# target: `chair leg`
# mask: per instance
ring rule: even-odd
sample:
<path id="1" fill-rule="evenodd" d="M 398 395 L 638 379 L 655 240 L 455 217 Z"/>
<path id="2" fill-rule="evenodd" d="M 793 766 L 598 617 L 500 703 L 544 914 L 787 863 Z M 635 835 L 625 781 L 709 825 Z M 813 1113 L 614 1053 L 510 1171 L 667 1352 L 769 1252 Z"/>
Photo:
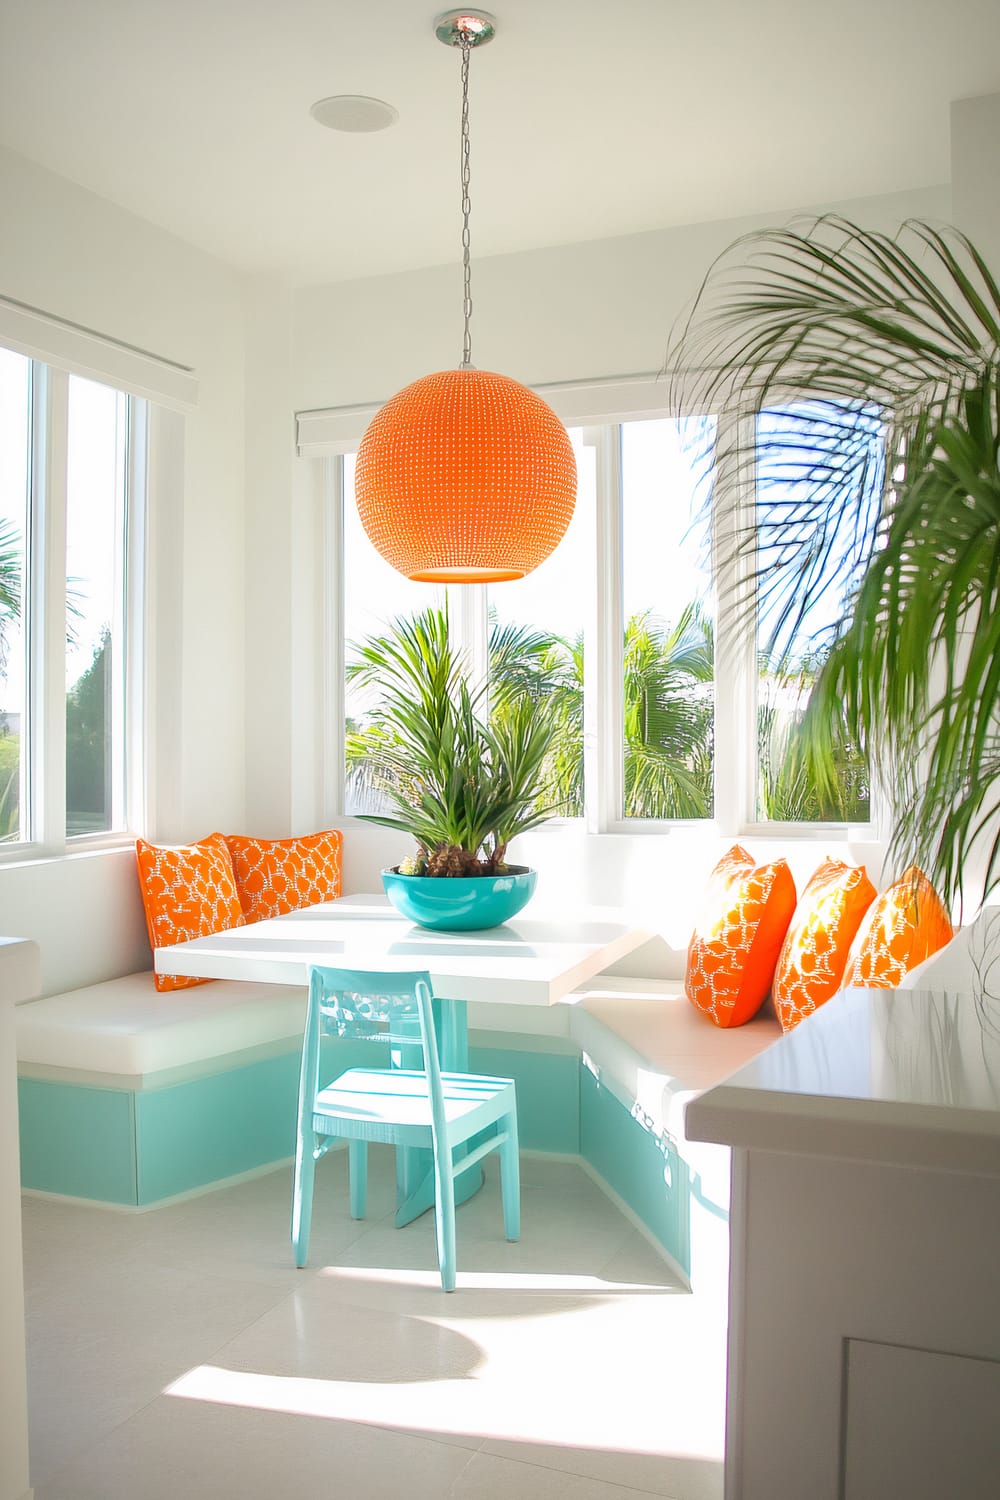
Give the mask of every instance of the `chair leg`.
<path id="1" fill-rule="evenodd" d="M 455 1289 L 457 1264 L 455 1218 L 454 1183 L 450 1147 L 435 1148 L 435 1219 L 438 1257 L 443 1291 L 449 1292 Z M 441 1160 L 442 1153 L 446 1159 Z"/>
<path id="2" fill-rule="evenodd" d="M 315 1170 L 315 1132 L 301 1125 L 297 1134 L 293 1189 L 291 1236 L 296 1266 L 300 1268 L 305 1266 L 308 1255 Z"/>
<path id="3" fill-rule="evenodd" d="M 505 1238 L 509 1241 L 517 1241 L 520 1236 L 520 1200 L 519 1149 L 516 1113 L 512 1111 L 501 1124 L 507 1132 L 507 1140 L 500 1146 L 501 1190 Z"/>
<path id="4" fill-rule="evenodd" d="M 350 1205 L 351 1216 L 355 1219 L 364 1219 L 366 1212 L 368 1149 L 367 1141 L 360 1139 L 350 1139 L 348 1143 L 349 1151 Z"/>

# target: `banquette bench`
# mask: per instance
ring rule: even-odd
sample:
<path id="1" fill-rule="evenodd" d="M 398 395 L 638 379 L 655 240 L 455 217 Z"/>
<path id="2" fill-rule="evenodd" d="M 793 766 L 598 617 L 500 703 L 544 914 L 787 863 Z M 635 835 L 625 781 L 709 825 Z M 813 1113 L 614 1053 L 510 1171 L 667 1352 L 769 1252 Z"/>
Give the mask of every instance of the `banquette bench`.
<path id="1" fill-rule="evenodd" d="M 777 1039 L 781 1025 L 769 1007 L 754 1015 L 774 976 L 777 1011 L 790 1004 L 779 985 L 786 947 L 812 984 L 826 963 L 828 988 L 792 1003 L 792 1024 L 835 992 L 838 971 L 826 962 L 835 938 L 849 944 L 867 907 L 893 920 L 916 907 L 913 884 L 905 875 L 877 900 L 863 868 L 828 859 L 807 879 L 794 881 L 784 858 L 759 865 L 741 846 L 732 846 L 709 877 L 709 894 L 723 903 L 697 931 L 687 958 L 691 1005 L 680 980 L 598 976 L 554 1007 L 469 1004 L 470 1066 L 475 1072 L 517 1080 L 521 1148 L 576 1158 L 595 1174 L 689 1277 L 725 1269 L 729 1151 L 687 1140 L 683 1116 L 690 1097 L 723 1081 Z M 25 1188 L 140 1210 L 287 1161 L 292 1151 L 305 989 L 248 981 L 217 981 L 190 989 L 155 990 L 152 973 L 137 973 L 42 998 L 20 1007 L 17 1020 L 22 1176 Z M 299 906 L 338 895 L 340 834 L 333 829 L 301 840 L 267 842 L 214 834 L 180 854 L 230 864 L 230 853 L 246 864 L 240 894 L 230 867 L 230 912 L 256 920 L 254 904 L 278 896 L 292 856 L 315 854 L 328 889 L 294 890 Z M 329 1075 L 374 1058 L 339 1040 L 330 1044 Z M 274 879 L 264 879 L 252 858 L 262 850 L 282 855 Z M 849 931 L 837 932 L 851 892 L 864 895 Z M 174 858 L 176 850 L 139 843 L 147 862 Z M 938 903 L 938 941 L 953 947 L 951 924 Z M 929 931 L 923 896 L 912 943 Z M 170 918 L 160 943 L 178 941 Z M 176 886 L 163 877 L 169 901 L 176 901 Z M 876 950 L 885 934 L 875 923 Z"/>
<path id="2" fill-rule="evenodd" d="M 291 1156 L 305 992 L 301 988 L 221 980 L 195 989 L 156 993 L 150 973 L 138 973 L 21 1005 L 17 1016 L 22 1182 L 27 1191 L 58 1194 L 135 1210 L 272 1167 Z M 737 1031 L 719 1031 L 689 1006 L 680 981 L 597 978 L 553 1010 L 554 1035 L 511 1031 L 510 1007 L 470 1006 L 470 1067 L 475 1071 L 516 1078 L 522 1148 L 580 1159 L 689 1277 L 725 1264 L 728 1193 L 728 1151 L 686 1141 L 682 1118 L 688 1098 L 723 1079 L 781 1034 L 776 1020 L 762 1016 Z M 338 1053 L 331 1072 L 356 1060 Z"/>
<path id="3" fill-rule="evenodd" d="M 290 987 L 221 981 L 209 986 L 158 993 L 147 971 L 55 995 L 18 1007 L 17 1028 L 22 1177 L 24 1188 L 132 1207 L 145 1207 L 283 1159 L 290 1154 L 289 1103 L 297 1083 L 296 1048 L 305 1015 L 304 991 Z"/>

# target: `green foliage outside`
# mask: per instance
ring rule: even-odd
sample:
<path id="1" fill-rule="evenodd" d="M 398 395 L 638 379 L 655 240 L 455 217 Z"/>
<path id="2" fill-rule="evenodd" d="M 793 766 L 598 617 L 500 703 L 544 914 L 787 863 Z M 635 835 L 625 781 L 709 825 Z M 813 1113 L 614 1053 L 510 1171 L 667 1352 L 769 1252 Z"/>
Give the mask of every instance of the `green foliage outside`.
<path id="1" fill-rule="evenodd" d="M 628 620 L 623 645 L 625 816 L 644 819 L 706 819 L 713 814 L 714 734 L 714 645 L 711 621 L 695 604 L 687 605 L 673 625 L 663 625 L 648 611 Z M 489 637 L 489 726 L 494 733 L 516 733 L 526 714 L 543 717 L 548 739 L 536 791 L 536 809 L 544 814 L 576 818 L 583 814 L 583 730 L 584 686 L 582 637 L 569 640 L 527 627 L 498 624 L 494 618 Z M 761 817 L 773 821 L 861 821 L 868 817 L 868 777 L 863 754 L 841 733 L 837 779 L 832 789 L 817 785 L 802 758 L 796 719 L 764 707 L 760 717 Z M 375 794 L 417 796 L 412 745 L 407 759 L 400 758 L 398 734 L 400 707 L 394 690 L 378 700 L 363 722 L 348 724 L 346 755 L 348 791 L 361 801 Z M 435 611 L 396 623 L 397 641 L 390 634 L 356 644 L 347 679 L 381 694 L 398 673 L 398 639 L 423 632 Z M 762 668 L 761 696 L 790 680 Z M 410 683 L 410 702 L 420 703 Z M 444 617 L 435 615 L 438 630 Z"/>
<path id="2" fill-rule="evenodd" d="M 101 644 L 95 651 L 93 661 L 67 695 L 66 711 L 67 797 L 67 831 L 70 835 L 103 830 L 111 825 L 108 787 L 109 753 L 107 742 L 107 698 L 111 645 L 109 635 L 106 631 Z M 21 741 L 18 735 L 0 730 L 0 841 L 18 838 L 20 829 L 19 782 Z"/>
<path id="3" fill-rule="evenodd" d="M 66 710 L 66 761 L 67 833 L 71 835 L 104 830 L 111 826 L 110 773 L 109 701 L 112 648 L 109 630 L 105 629 L 91 664 L 67 693 Z"/>
<path id="4" fill-rule="evenodd" d="M 19 828 L 19 787 L 20 737 L 0 730 L 0 843 L 17 837 Z"/>
<path id="5" fill-rule="evenodd" d="M 865 753 L 849 733 L 842 713 L 839 717 L 830 736 L 831 775 L 817 777 L 811 764 L 803 726 L 810 696 L 823 660 L 802 662 L 797 671 L 773 671 L 764 657 L 760 663 L 758 693 L 758 816 L 762 821 L 812 823 L 864 823 L 870 818 L 870 775 Z M 795 705 L 791 713 L 780 703 L 783 695 Z"/>
<path id="6" fill-rule="evenodd" d="M 8 648 L 8 623 L 19 619 L 21 604 L 20 542 L 17 532 L 8 522 L 0 520 L 0 682 L 4 678 Z M 19 826 L 19 775 L 20 741 L 18 736 L 0 729 L 0 842 L 17 837 Z"/>

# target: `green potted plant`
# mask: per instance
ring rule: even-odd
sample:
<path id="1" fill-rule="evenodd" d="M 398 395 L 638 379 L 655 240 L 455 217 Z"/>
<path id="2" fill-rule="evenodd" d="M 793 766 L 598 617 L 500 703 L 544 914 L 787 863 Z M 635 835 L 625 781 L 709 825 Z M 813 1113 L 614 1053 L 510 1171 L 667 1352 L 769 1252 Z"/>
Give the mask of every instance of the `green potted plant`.
<path id="1" fill-rule="evenodd" d="M 676 400 L 696 409 L 727 409 L 737 444 L 762 411 L 801 412 L 802 429 L 792 419 L 773 435 L 770 464 L 804 481 L 773 526 L 769 545 L 758 551 L 755 525 L 745 528 L 736 543 L 747 596 L 776 639 L 806 622 L 838 573 L 847 583 L 845 608 L 828 629 L 802 729 L 801 750 L 818 782 L 834 777 L 834 736 L 847 730 L 863 747 L 890 800 L 893 822 L 890 858 L 897 864 L 920 863 L 951 900 L 1000 884 L 1000 289 L 979 253 L 959 232 L 910 221 L 894 236 L 870 232 L 835 216 L 822 216 L 804 227 L 762 231 L 739 240 L 709 271 L 687 320 L 672 340 L 667 359 Z M 804 432 L 817 403 L 842 436 L 822 454 Z M 879 472 L 872 472 L 872 420 L 880 425 L 883 456 Z"/>
<path id="2" fill-rule="evenodd" d="M 505 862 L 508 845 L 515 836 L 542 823 L 555 810 L 542 802 L 546 762 L 557 726 L 546 703 L 521 694 L 507 701 L 502 715 L 486 717 L 486 685 L 474 686 L 462 659 L 450 642 L 447 610 L 430 609 L 413 618 L 398 620 L 387 634 L 365 642 L 348 671 L 352 680 L 379 693 L 375 727 L 348 737 L 348 762 L 355 780 L 382 795 L 393 811 L 362 815 L 364 820 L 398 830 L 415 840 L 415 852 L 382 874 L 389 899 L 420 925 L 457 929 L 495 926 L 523 907 L 535 888 L 536 872 Z"/>

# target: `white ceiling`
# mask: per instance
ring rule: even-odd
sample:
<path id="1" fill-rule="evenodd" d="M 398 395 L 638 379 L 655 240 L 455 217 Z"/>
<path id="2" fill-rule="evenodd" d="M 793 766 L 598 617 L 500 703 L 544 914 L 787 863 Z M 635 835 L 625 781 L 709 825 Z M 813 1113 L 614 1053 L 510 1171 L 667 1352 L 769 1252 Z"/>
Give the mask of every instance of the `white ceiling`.
<path id="1" fill-rule="evenodd" d="M 949 102 L 1000 90 L 1000 2 L 994 0 L 637 0 L 496 0 L 497 38 L 471 58 L 473 257 L 947 182 L 949 176 Z M 332 281 L 456 260 L 459 254 L 459 56 L 433 37 L 438 6 L 408 0 L 27 0 L 0 0 L 0 142 L 243 269 L 284 274 L 295 282 Z M 336 93 L 373 94 L 398 108 L 399 124 L 380 134 L 343 135 L 321 128 L 308 115 L 314 100 Z"/>

